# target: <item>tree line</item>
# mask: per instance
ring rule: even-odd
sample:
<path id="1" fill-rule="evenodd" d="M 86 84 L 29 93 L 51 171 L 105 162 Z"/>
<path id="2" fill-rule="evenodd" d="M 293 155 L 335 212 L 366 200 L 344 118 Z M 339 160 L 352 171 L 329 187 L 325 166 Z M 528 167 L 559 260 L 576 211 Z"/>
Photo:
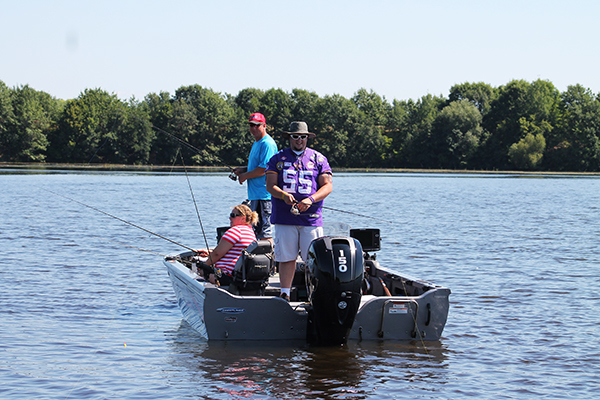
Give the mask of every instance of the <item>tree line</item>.
<path id="1" fill-rule="evenodd" d="M 0 160 L 7 162 L 98 163 L 144 165 L 173 165 L 230 166 L 245 165 L 252 141 L 246 120 L 252 112 L 262 112 L 266 117 L 269 132 L 283 149 L 288 145 L 279 133 L 295 120 L 305 120 L 316 136 L 308 145 L 326 155 L 334 168 L 405 168 L 473 170 L 522 170 L 600 172 L 600 97 L 577 83 L 561 93 L 548 80 L 514 80 L 498 88 L 481 82 L 457 84 L 451 87 L 448 97 L 426 95 L 417 100 L 389 100 L 371 91 L 360 89 L 349 99 L 337 94 L 320 97 L 316 93 L 300 89 L 287 92 L 280 89 L 261 90 L 252 88 L 243 89 L 236 95 L 224 94 L 198 85 L 182 86 L 172 95 L 166 92 L 147 94 L 143 100 L 133 98 L 125 101 L 101 89 L 86 89 L 76 99 L 62 100 L 26 85 L 10 88 L 0 80 Z"/>

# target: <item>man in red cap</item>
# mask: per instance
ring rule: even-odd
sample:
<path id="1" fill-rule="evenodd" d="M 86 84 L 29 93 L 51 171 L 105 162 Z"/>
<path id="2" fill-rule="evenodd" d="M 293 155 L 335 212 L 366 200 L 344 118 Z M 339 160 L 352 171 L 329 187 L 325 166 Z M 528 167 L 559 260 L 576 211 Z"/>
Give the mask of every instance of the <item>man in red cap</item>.
<path id="1" fill-rule="evenodd" d="M 247 182 L 248 198 L 250 201 L 250 208 L 258 213 L 259 217 L 259 221 L 255 228 L 257 239 L 272 239 L 272 231 L 270 219 L 272 207 L 270 194 L 266 188 L 265 170 L 268 162 L 273 155 L 277 153 L 277 145 L 271 136 L 267 134 L 266 127 L 266 121 L 264 115 L 260 113 L 253 113 L 249 119 L 250 132 L 253 136 L 255 140 L 252 146 L 249 157 L 248 166 L 235 168 L 234 172 L 238 177 L 240 184 Z"/>

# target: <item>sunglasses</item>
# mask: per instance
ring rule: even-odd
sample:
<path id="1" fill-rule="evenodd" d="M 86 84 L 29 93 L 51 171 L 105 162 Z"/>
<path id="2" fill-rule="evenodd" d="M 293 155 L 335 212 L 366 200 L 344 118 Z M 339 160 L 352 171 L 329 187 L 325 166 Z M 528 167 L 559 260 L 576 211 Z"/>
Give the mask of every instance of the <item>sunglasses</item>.
<path id="1" fill-rule="evenodd" d="M 242 216 L 242 215 L 231 212 L 229 215 L 230 218 L 233 218 Z"/>
<path id="2" fill-rule="evenodd" d="M 263 124 L 251 124 L 253 123 L 249 124 L 250 129 L 251 128 L 254 127 L 258 127 L 262 125 Z"/>
<path id="3" fill-rule="evenodd" d="M 303 140 L 307 138 L 309 136 L 305 134 L 300 135 L 298 134 L 290 134 L 290 137 L 295 140 L 301 139 Z"/>

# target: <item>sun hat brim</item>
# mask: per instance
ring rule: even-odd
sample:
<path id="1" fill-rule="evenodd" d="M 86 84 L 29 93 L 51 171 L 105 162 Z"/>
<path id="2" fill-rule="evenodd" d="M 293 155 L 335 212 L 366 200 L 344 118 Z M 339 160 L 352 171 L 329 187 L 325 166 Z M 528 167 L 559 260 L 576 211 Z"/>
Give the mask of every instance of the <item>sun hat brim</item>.
<path id="1" fill-rule="evenodd" d="M 283 135 L 300 134 L 300 135 L 304 134 L 308 135 L 309 138 L 313 138 L 317 135 L 314 133 L 308 131 L 308 126 L 305 122 L 301 121 L 295 121 L 290 124 L 290 126 L 289 131 L 283 131 Z"/>

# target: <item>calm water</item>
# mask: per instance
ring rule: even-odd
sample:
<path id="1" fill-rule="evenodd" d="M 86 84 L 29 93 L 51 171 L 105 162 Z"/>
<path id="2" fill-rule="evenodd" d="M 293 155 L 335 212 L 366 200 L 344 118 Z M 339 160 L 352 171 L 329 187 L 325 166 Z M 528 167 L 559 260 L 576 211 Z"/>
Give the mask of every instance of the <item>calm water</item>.
<path id="1" fill-rule="evenodd" d="M 540 177 L 415 174 L 337 174 L 327 207 L 376 217 L 386 222 L 326 209 L 327 229 L 380 227 L 384 247 L 377 255 L 382 265 L 452 288 L 451 309 L 442 341 L 430 343 L 351 343 L 347 348 L 331 349 L 268 343 L 243 344 L 202 342 L 182 318 L 159 254 L 178 253 L 182 248 L 61 196 L 92 206 L 190 247 L 205 245 L 185 174 L 29 172 L 0 169 L 0 397 L 14 399 L 240 399 L 412 399 L 528 399 L 595 398 L 600 389 L 600 177 Z M 189 176 L 209 245 L 215 245 L 216 227 L 227 225 L 230 208 L 245 198 L 245 188 L 221 174 L 194 174 Z"/>

